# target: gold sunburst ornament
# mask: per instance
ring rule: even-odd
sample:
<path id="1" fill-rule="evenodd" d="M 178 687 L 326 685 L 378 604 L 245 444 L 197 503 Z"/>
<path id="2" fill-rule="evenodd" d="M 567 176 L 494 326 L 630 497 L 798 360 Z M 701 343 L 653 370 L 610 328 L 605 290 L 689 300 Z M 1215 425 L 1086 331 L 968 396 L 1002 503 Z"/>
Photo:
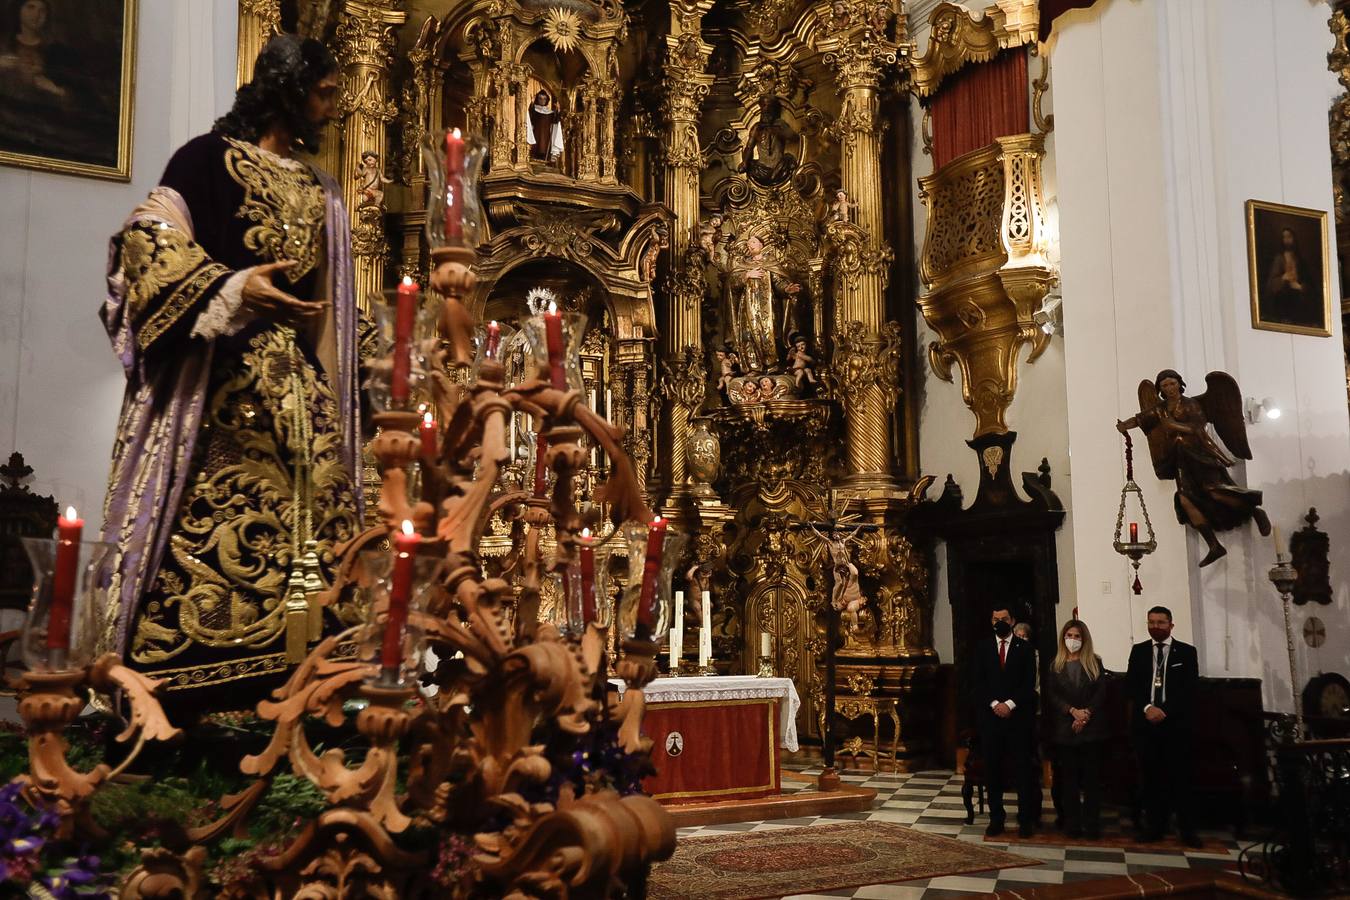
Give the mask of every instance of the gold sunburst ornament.
<path id="1" fill-rule="evenodd" d="M 548 9 L 543 22 L 543 34 L 559 52 L 569 52 L 577 48 L 581 34 L 581 19 L 576 11 L 556 7 Z"/>

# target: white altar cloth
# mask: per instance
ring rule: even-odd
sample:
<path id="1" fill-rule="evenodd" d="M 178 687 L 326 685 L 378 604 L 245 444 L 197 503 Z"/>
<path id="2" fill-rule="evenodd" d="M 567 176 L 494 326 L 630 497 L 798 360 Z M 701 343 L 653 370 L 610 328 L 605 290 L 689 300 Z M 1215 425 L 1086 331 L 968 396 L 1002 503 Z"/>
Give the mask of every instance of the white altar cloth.
<path id="1" fill-rule="evenodd" d="M 643 690 L 646 703 L 734 700 L 747 699 L 779 699 L 779 746 L 789 751 L 798 751 L 796 716 L 800 706 L 800 699 L 792 680 L 787 678 L 766 678 L 754 676 L 681 676 L 656 678 Z"/>

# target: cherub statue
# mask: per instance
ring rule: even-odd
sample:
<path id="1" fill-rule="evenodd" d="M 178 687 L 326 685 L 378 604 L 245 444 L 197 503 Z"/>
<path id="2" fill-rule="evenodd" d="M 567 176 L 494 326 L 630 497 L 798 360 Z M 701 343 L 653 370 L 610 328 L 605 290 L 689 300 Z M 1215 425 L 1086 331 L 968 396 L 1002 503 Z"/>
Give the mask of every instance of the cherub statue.
<path id="1" fill-rule="evenodd" d="M 851 222 L 856 204 L 851 200 L 845 190 L 839 189 L 836 193 L 836 199 L 830 206 L 830 217 L 836 221 Z"/>
<path id="2" fill-rule="evenodd" d="M 789 336 L 787 346 L 787 357 L 790 373 L 794 379 L 795 386 L 800 389 L 805 381 L 813 386 L 819 383 L 814 371 L 814 358 L 809 354 L 805 337 L 798 332 L 794 331 Z"/>
<path id="3" fill-rule="evenodd" d="M 731 381 L 742 374 L 737 353 L 729 345 L 714 352 L 715 361 L 718 363 L 720 375 L 717 384 L 717 390 L 727 400 Z"/>
<path id="4" fill-rule="evenodd" d="M 1261 508 L 1262 492 L 1237 486 L 1227 471 L 1236 463 L 1229 452 L 1243 459 L 1252 459 L 1243 417 L 1242 394 L 1235 380 L 1224 372 L 1211 372 L 1206 376 L 1207 392 L 1194 397 L 1184 396 L 1185 381 L 1175 370 L 1165 369 L 1153 381 L 1143 380 L 1138 387 L 1140 414 L 1115 424 L 1123 435 L 1136 426 L 1146 434 L 1156 475 L 1176 482 L 1175 508 L 1178 521 L 1197 529 L 1209 548 L 1199 565 L 1204 567 L 1227 554 L 1214 532 L 1233 529 L 1253 518 L 1262 536 L 1270 534 L 1271 526 L 1267 515 Z M 1224 445 L 1217 444 L 1206 428 L 1211 424 Z"/>
<path id="5" fill-rule="evenodd" d="M 394 181 L 381 171 L 379 163 L 379 155 L 373 151 L 367 150 L 362 153 L 356 175 L 357 180 L 358 206 L 374 206 L 383 208 L 384 196 L 383 186 Z"/>
<path id="6" fill-rule="evenodd" d="M 698 226 L 698 244 L 707 254 L 709 260 L 715 259 L 718 245 L 722 240 L 722 230 L 723 216 L 719 213 L 715 213 L 708 219 L 700 222 Z"/>

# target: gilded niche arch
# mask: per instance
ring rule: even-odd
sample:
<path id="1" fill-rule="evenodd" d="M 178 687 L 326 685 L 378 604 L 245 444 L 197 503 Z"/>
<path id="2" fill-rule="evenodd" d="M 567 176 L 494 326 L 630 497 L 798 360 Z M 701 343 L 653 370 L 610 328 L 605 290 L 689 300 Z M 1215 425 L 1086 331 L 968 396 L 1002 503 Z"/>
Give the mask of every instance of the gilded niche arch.
<path id="1" fill-rule="evenodd" d="M 471 315 L 483 316 L 491 287 L 540 259 L 558 260 L 588 273 L 603 294 L 614 325 L 615 340 L 646 338 L 655 334 L 655 311 L 653 297 L 656 259 L 669 237 L 669 212 L 659 205 L 646 205 L 628 222 L 622 213 L 599 210 L 570 210 L 548 205 L 504 202 L 491 218 L 495 225 L 505 225 L 481 250 L 475 269 L 480 273 L 478 283 L 468 300 Z"/>

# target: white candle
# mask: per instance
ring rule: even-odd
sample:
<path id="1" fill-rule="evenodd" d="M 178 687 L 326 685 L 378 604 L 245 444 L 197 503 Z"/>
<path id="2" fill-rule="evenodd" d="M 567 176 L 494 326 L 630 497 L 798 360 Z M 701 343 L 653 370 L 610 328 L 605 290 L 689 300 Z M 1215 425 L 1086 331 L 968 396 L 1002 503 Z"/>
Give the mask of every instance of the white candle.
<path id="1" fill-rule="evenodd" d="M 674 611 L 673 609 L 674 617 L 672 622 L 673 630 L 678 636 L 678 641 L 677 658 L 682 655 L 684 620 L 684 591 L 675 591 Z"/>
<path id="2" fill-rule="evenodd" d="M 669 633 L 669 648 L 668 653 L 669 663 L 669 667 L 671 674 L 676 674 L 679 668 L 681 636 L 677 629 L 671 629 Z"/>
<path id="3" fill-rule="evenodd" d="M 699 668 L 704 669 L 709 665 L 711 654 L 711 649 L 710 632 L 704 628 L 699 628 Z"/>
<path id="4" fill-rule="evenodd" d="M 768 657 L 771 653 L 771 637 L 769 633 L 765 632 L 760 635 L 760 657 Z"/>
<path id="5" fill-rule="evenodd" d="M 711 595 L 709 591 L 705 590 L 701 592 L 702 620 L 702 626 L 711 636 Z"/>

